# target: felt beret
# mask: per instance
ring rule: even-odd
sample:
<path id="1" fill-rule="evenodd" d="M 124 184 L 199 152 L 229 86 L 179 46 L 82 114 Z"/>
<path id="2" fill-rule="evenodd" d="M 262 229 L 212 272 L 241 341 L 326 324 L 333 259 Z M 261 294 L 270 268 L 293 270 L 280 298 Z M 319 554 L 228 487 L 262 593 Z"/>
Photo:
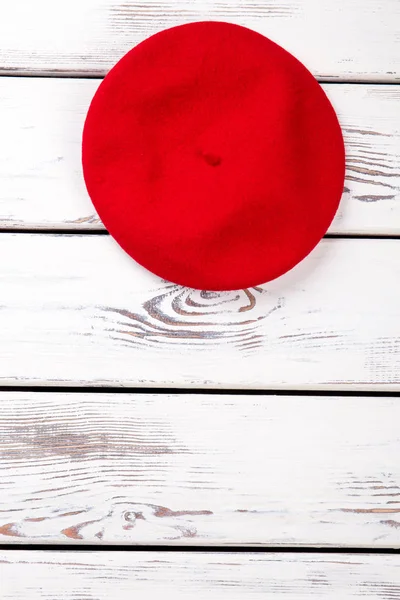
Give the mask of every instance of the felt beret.
<path id="1" fill-rule="evenodd" d="M 211 290 L 232 290 L 259 285 L 280 276 L 306 257 L 325 234 L 338 207 L 344 184 L 344 148 L 342 134 L 335 112 L 318 82 L 298 60 L 271 40 L 247 28 L 222 22 L 198 22 L 171 28 L 154 35 L 129 51 L 106 76 L 92 100 L 84 127 L 82 150 L 84 178 L 95 208 L 109 232 L 133 259 L 154 273 L 173 282 L 195 288 Z"/>

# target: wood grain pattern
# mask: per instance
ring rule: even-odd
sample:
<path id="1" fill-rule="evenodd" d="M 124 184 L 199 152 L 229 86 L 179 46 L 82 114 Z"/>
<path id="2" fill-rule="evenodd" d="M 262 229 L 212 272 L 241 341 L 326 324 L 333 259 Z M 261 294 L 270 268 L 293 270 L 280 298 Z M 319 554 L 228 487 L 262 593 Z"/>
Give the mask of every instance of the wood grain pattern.
<path id="1" fill-rule="evenodd" d="M 97 600 L 114 597 L 117 589 L 118 600 L 129 600 L 133 597 L 153 600 L 161 597 L 169 599 L 222 600 L 227 598 L 240 600 L 261 599 L 304 600 L 315 597 L 328 600 L 355 600 L 361 597 L 373 600 L 397 600 L 400 595 L 400 556 L 343 554 L 337 555 L 257 553 L 240 554 L 234 553 L 162 553 L 152 554 L 141 552 L 130 553 L 126 552 L 63 552 L 1 551 L 0 556 L 0 572 L 3 600 L 41 600 L 46 597 L 55 600 Z"/>
<path id="2" fill-rule="evenodd" d="M 64 78 L 102 76 L 131 47 L 162 28 L 193 20 L 214 19 L 240 23 L 266 34 L 295 54 L 320 79 L 339 114 L 347 149 L 347 172 L 342 204 L 329 233 L 389 236 L 400 235 L 400 137 L 399 86 L 375 84 L 400 82 L 399 0 L 289 0 L 285 3 L 259 0 L 145 0 L 85 0 L 66 2 L 16 0 L 0 10 L 0 76 L 0 81 L 0 211 L 0 229 L 42 229 L 47 235 L 0 234 L 0 385 L 42 385 L 237 388 L 400 390 L 400 240 L 325 240 L 304 263 L 278 281 L 257 288 L 223 293 L 186 289 L 158 279 L 131 261 L 108 236 L 51 235 L 52 228 L 75 232 L 104 229 L 87 196 L 81 173 L 80 148 L 83 119 L 99 81 Z M 80 393 L 0 392 L 0 543 L 7 545 L 46 543 L 49 551 L 0 550 L 0 597 L 5 600 L 72 600 L 137 597 L 211 600 L 263 598 L 294 600 L 310 598 L 394 600 L 400 598 L 400 554 L 192 553 L 189 546 L 229 545 L 400 548 L 400 403 L 397 398 L 189 394 Z M 74 552 L 72 547 L 89 543 L 151 544 L 187 546 L 187 552 Z M 51 543 L 67 543 L 72 551 L 52 552 Z M 20 75 L 58 75 L 57 79 L 25 78 Z"/>
<path id="3" fill-rule="evenodd" d="M 114 543 L 139 544 L 337 546 L 400 547 L 400 402 L 395 398 L 373 397 L 308 397 L 229 395 L 86 394 L 3 392 L 0 396 L 0 543 Z"/>
<path id="4" fill-rule="evenodd" d="M 2 234 L 0 238 L 0 254 L 8 259 L 1 262 L 0 342 L 3 352 L 0 363 L 0 383 L 6 385 L 36 384 L 195 387 L 310 389 L 351 389 L 400 390 L 400 243 L 395 240 L 328 239 L 322 242 L 307 259 L 286 275 L 259 288 L 221 293 L 195 291 L 162 281 L 139 266 L 123 252 L 110 236 Z"/>
<path id="5" fill-rule="evenodd" d="M 0 146 L 0 228 L 38 228 L 42 229 L 61 228 L 68 230 L 91 229 L 104 229 L 87 195 L 82 175 L 81 162 L 81 135 L 85 114 L 99 82 L 92 80 L 72 80 L 29 78 L 0 78 L 0 128 L 7 143 Z M 324 88 L 338 112 L 347 147 L 347 175 L 341 207 L 330 229 L 331 234 L 400 234 L 400 113 L 399 108 L 400 92 L 397 86 L 366 86 L 325 84 Z"/>
<path id="6" fill-rule="evenodd" d="M 338 79 L 395 81 L 400 79 L 400 37 L 398 31 L 400 8 L 398 0 L 338 0 L 334 2 L 325 0 L 283 0 L 279 1 L 249 0 L 148 0 L 141 2 L 134 0 L 81 0 L 77 2 L 54 2 L 50 0 L 18 0 L 8 4 L 0 20 L 0 55 L 1 73 L 103 74 L 130 48 L 148 36 L 164 28 L 191 21 L 206 20 L 224 20 L 247 26 L 264 34 L 285 47 L 303 61 L 313 73 L 323 78 Z"/>

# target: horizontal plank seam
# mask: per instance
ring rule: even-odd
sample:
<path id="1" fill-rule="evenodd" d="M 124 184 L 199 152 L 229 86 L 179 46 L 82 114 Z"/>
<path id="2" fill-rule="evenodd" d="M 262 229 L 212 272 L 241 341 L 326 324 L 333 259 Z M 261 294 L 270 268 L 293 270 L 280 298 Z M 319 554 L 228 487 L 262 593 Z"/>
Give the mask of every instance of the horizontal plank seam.
<path id="1" fill-rule="evenodd" d="M 239 396 L 243 395 L 266 396 L 288 396 L 327 397 L 331 396 L 338 397 L 379 397 L 400 398 L 400 392 L 393 391 L 377 390 L 318 390 L 298 389 L 294 390 L 286 389 L 259 389 L 197 388 L 143 387 L 90 386 L 34 386 L 30 385 L 24 386 L 4 385 L 0 387 L 0 393 L 5 392 L 26 393 L 30 392 L 45 393 L 61 393 L 80 394 L 84 393 L 103 394 L 124 394 L 153 395 L 157 394 L 164 395 L 224 395 Z"/>
<path id="2" fill-rule="evenodd" d="M 48 229 L 40 228 L 22 228 L 4 227 L 0 229 L 0 234 L 26 234 L 35 235 L 37 234 L 42 235 L 67 236 L 84 236 L 89 235 L 100 236 L 109 235 L 109 232 L 105 229 L 83 229 L 53 228 L 49 227 Z"/>
<path id="3" fill-rule="evenodd" d="M 291 546 L 271 546 L 267 547 L 253 546 L 188 546 L 143 545 L 103 544 L 99 545 L 87 544 L 0 544 L 0 551 L 72 551 L 87 552 L 91 551 L 102 552 L 164 552 L 175 553 L 179 552 L 194 553 L 234 553 L 238 554 L 251 553 L 273 554 L 271 553 L 287 554 L 291 553 L 306 554 L 385 554 L 400 555 L 400 548 L 380 548 L 376 549 L 372 547 L 337 547 Z"/>
<path id="4" fill-rule="evenodd" d="M 79 71 L 76 72 L 67 70 L 63 71 L 28 71 L 21 69 L 12 69 L 8 70 L 4 68 L 0 70 L 0 77 L 11 77 L 44 78 L 49 79 L 53 78 L 66 79 L 104 79 L 107 73 L 106 71 L 93 72 Z M 383 78 L 379 79 L 372 77 L 361 77 L 357 79 L 347 78 L 343 78 L 339 76 L 330 76 L 317 76 L 316 78 L 320 83 L 335 84 L 345 84 L 366 85 L 370 84 L 383 85 L 400 85 L 400 76 L 387 79 Z"/>
<path id="5" fill-rule="evenodd" d="M 0 229 L 0 234 L 46 235 L 50 236 L 65 237 L 72 236 L 76 237 L 91 236 L 108 236 L 109 232 L 105 229 L 84 229 L 50 228 L 46 229 L 36 228 L 20 228 L 4 227 Z M 328 233 L 323 237 L 326 239 L 338 239 L 371 240 L 381 239 L 388 240 L 400 240 L 400 234 L 381 234 L 347 233 Z"/>
<path id="6" fill-rule="evenodd" d="M 396 234 L 372 234 L 374 233 L 368 234 L 356 234 L 348 233 L 350 234 L 340 233 L 328 233 L 323 237 L 326 239 L 355 239 L 366 240 L 379 239 L 398 240 L 400 239 L 400 235 Z"/>

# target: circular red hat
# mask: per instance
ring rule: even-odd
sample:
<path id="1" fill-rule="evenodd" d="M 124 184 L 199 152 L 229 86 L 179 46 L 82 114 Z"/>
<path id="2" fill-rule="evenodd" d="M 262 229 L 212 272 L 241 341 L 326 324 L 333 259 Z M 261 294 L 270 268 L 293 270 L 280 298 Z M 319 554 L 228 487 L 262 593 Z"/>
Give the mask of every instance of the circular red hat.
<path id="1" fill-rule="evenodd" d="M 249 287 L 264 283 L 285 273 L 305 257 L 323 237 L 338 207 L 344 184 L 344 145 L 337 117 L 322 88 L 306 68 L 288 52 L 262 35 L 243 27 L 221 22 L 199 22 L 176 27 L 157 33 L 128 52 L 107 75 L 94 97 L 86 119 L 83 138 L 83 166 L 86 185 L 95 207 L 105 226 L 125 251 L 139 263 L 156 274 L 173 282 L 200 289 L 227 290 Z"/>

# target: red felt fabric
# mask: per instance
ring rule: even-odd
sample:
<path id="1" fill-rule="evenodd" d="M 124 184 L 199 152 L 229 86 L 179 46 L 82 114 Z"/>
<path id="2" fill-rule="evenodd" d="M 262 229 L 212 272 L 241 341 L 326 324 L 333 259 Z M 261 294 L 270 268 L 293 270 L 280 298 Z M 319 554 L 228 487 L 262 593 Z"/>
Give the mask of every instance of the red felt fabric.
<path id="1" fill-rule="evenodd" d="M 344 149 L 341 131 L 334 111 L 323 90 L 306 68 L 289 53 L 265 37 L 246 28 L 221 22 L 199 22 L 172 28 L 154 35 L 128 52 L 110 72 L 100 86 L 90 106 L 83 134 L 83 165 L 86 184 L 95 207 L 108 230 L 127 253 L 152 272 L 173 282 L 200 289 L 225 290 L 244 288 L 264 283 L 288 271 L 309 253 L 325 233 L 337 209 L 344 183 Z"/>

